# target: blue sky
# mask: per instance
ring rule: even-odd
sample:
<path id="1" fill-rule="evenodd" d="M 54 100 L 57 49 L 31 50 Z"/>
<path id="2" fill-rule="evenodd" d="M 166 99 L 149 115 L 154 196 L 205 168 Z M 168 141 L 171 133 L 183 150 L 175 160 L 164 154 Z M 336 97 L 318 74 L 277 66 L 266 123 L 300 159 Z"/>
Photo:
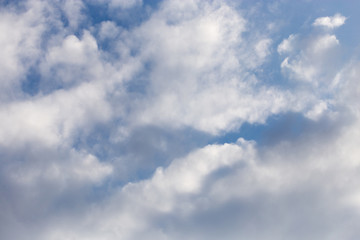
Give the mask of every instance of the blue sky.
<path id="1" fill-rule="evenodd" d="M 192 239 L 196 240 L 235 239 L 273 240 L 278 239 L 356 239 L 359 234 L 360 208 L 359 170 L 360 164 L 360 120 L 359 1 L 274 0 L 270 1 L 196 0 L 50 0 L 25 0 L 21 1 L 1 1 L 0 6 L 0 153 L 0 239 L 79 240 Z"/>

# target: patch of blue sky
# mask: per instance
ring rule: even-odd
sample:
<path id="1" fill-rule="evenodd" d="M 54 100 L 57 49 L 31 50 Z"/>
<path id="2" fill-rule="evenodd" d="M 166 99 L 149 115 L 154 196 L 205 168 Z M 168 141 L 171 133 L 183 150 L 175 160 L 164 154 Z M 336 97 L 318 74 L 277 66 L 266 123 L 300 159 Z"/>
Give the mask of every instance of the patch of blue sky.
<path id="1" fill-rule="evenodd" d="M 146 96 L 150 87 L 151 82 L 150 77 L 151 72 L 153 68 L 152 63 L 148 61 L 144 62 L 142 66 L 142 70 L 137 73 L 131 80 L 124 83 L 124 87 L 126 88 L 127 93 L 131 94 L 135 97 L 139 97 Z"/>
<path id="2" fill-rule="evenodd" d="M 286 112 L 288 113 L 278 114 L 270 116 L 264 124 L 258 124 L 244 123 L 238 130 L 227 133 L 219 137 L 214 139 L 215 142 L 220 144 L 227 143 L 236 142 L 238 138 L 243 138 L 246 140 L 251 140 L 255 141 L 259 145 L 266 145 L 278 143 L 283 140 L 288 140 L 292 139 L 297 138 L 303 134 L 308 125 L 312 122 L 301 114 L 292 112 Z"/>
<path id="3" fill-rule="evenodd" d="M 345 117 L 346 121 L 343 119 L 332 119 L 325 117 L 323 117 L 317 120 L 312 120 L 305 117 L 302 113 L 292 112 L 285 112 L 287 113 L 278 114 L 270 116 L 264 124 L 255 124 L 245 123 L 238 129 L 234 131 L 226 133 L 218 137 L 216 137 L 209 142 L 221 144 L 228 143 L 235 143 L 239 137 L 249 141 L 255 141 L 258 149 L 274 146 L 282 142 L 296 142 L 306 140 L 316 135 L 320 135 L 324 137 L 324 139 L 331 139 L 337 136 L 342 126 L 348 124 L 354 119 L 351 116 Z"/>
<path id="4" fill-rule="evenodd" d="M 39 72 L 38 68 L 35 66 L 31 67 L 30 67 L 26 74 L 25 78 L 21 83 L 21 88 L 23 92 L 30 95 L 31 96 L 33 96 L 39 93 L 40 87 L 41 74 Z"/>
<path id="5" fill-rule="evenodd" d="M 3 0 L 1 1 L 0 2 L 0 7 L 9 7 L 14 8 L 14 7 L 19 10 L 25 10 L 24 4 L 27 2 L 20 0 Z"/>
<path id="6" fill-rule="evenodd" d="M 89 133 L 80 133 L 73 144 L 73 148 L 79 150 L 84 150 L 94 155 L 102 162 L 111 162 L 115 165 L 121 164 L 118 169 L 125 172 L 117 172 L 108 184 L 113 185 L 122 185 L 129 181 L 133 182 L 146 179 L 152 176 L 156 168 L 160 166 L 165 167 L 169 165 L 173 159 L 183 157 L 193 150 L 204 146 L 211 142 L 211 135 L 197 131 L 191 128 L 174 129 L 170 129 L 154 126 L 147 126 L 139 127 L 134 130 L 124 139 L 117 139 L 116 133 L 115 129 L 124 123 L 120 120 L 97 126 Z"/>
<path id="7" fill-rule="evenodd" d="M 253 34 L 253 29 L 257 29 L 259 35 L 263 35 L 269 37 L 271 40 L 271 44 L 269 47 L 269 54 L 266 58 L 263 64 L 252 72 L 264 85 L 273 85 L 278 88 L 287 89 L 296 87 L 296 83 L 288 79 L 282 75 L 280 66 L 282 61 L 285 59 L 277 53 L 277 46 L 290 35 L 300 31 L 304 28 L 304 21 L 306 21 L 307 15 L 304 15 L 300 9 L 306 9 L 303 4 L 299 4 L 298 2 L 284 2 L 280 3 L 277 1 L 242 1 L 237 8 L 244 15 L 248 25 L 247 28 L 249 30 L 243 33 L 242 37 L 246 39 Z M 251 9 L 245 12 L 243 9 Z"/>
<path id="8" fill-rule="evenodd" d="M 150 0 L 146 1 L 143 1 L 143 4 L 134 6 L 130 8 L 123 9 L 120 7 L 113 7 L 108 4 L 103 4 L 92 2 L 86 2 L 85 7 L 85 12 L 89 19 L 89 25 L 93 26 L 102 22 L 107 21 L 113 21 L 119 26 L 125 29 L 130 29 L 140 25 L 141 23 L 145 21 L 150 17 L 152 12 L 156 9 L 161 1 Z"/>

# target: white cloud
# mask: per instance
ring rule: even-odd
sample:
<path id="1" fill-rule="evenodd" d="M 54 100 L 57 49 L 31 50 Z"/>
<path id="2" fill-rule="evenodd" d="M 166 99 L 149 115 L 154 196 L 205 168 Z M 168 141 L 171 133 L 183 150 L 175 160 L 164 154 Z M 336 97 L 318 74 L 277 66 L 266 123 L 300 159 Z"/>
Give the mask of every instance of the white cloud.
<path id="1" fill-rule="evenodd" d="M 281 68 L 283 69 L 290 70 L 291 74 L 295 74 L 291 76 L 293 76 L 298 79 L 303 80 L 310 82 L 316 82 L 315 75 L 316 77 L 317 68 L 313 66 L 311 66 L 311 64 L 308 65 L 301 59 L 297 61 L 296 60 L 291 62 L 290 64 L 289 60 L 289 57 L 285 58 L 281 64 Z"/>
<path id="2" fill-rule="evenodd" d="M 42 84 L 44 88 L 47 87 L 51 89 L 44 89 L 45 91 L 54 90 L 50 87 L 57 84 L 56 83 L 62 87 L 67 87 L 76 85 L 83 81 L 93 81 L 106 74 L 111 74 L 111 70 L 106 68 L 105 64 L 101 60 L 100 52 L 98 50 L 97 43 L 93 36 L 88 31 L 84 31 L 80 39 L 74 35 L 70 35 L 63 38 L 61 35 L 59 38 L 61 42 L 54 46 L 50 46 L 45 57 L 40 64 L 40 70 L 43 80 Z"/>
<path id="3" fill-rule="evenodd" d="M 313 48 L 314 52 L 319 52 L 328 50 L 328 49 L 333 47 L 339 44 L 339 42 L 335 35 L 324 35 L 317 39 L 316 40 L 315 45 L 314 43 Z"/>
<path id="4" fill-rule="evenodd" d="M 354 113 L 359 114 L 360 105 L 358 100 L 360 92 L 360 87 L 357 81 L 360 74 L 359 69 L 359 61 L 350 61 L 344 68 L 339 71 L 335 79 L 332 87 L 341 94 L 336 94 L 336 101 L 350 109 Z"/>
<path id="5" fill-rule="evenodd" d="M 51 63 L 79 64 L 83 64 L 91 58 L 91 52 L 97 51 L 97 47 L 96 40 L 85 30 L 84 35 L 82 40 L 79 40 L 76 36 L 72 35 L 66 37 L 63 41 L 62 46 L 53 48 L 49 50 L 49 54 L 47 60 Z"/>
<path id="6" fill-rule="evenodd" d="M 2 52 L 0 58 L 0 77 L 1 95 L 0 99 L 5 100 L 12 97 L 11 93 L 15 96 L 19 94 L 20 82 L 21 78 L 25 75 L 27 70 L 36 60 L 40 54 L 40 46 L 41 36 L 46 27 L 44 23 L 44 19 L 40 11 L 46 11 L 45 7 L 40 5 L 34 4 L 32 11 L 26 11 L 18 15 L 13 11 L 7 11 L 4 9 L 0 9 L 0 30 L 1 34 L 0 39 L 0 44 L 2 47 Z"/>
<path id="7" fill-rule="evenodd" d="M 176 195 L 189 194 L 195 194 L 200 192 L 205 183 L 206 177 L 210 175 L 213 171 L 226 167 L 230 167 L 240 161 L 250 162 L 253 154 L 252 144 L 240 138 L 236 144 L 210 145 L 205 147 L 188 155 L 186 158 L 175 160 L 166 169 L 158 168 L 151 180 L 125 186 L 123 190 L 124 194 L 134 196 L 136 200 L 139 194 L 143 196 L 141 199 L 146 201 L 142 202 L 152 209 L 156 209 L 160 211 L 174 211 L 174 208 L 182 208 L 181 203 L 175 203 L 172 201 L 176 200 Z"/>
<path id="8" fill-rule="evenodd" d="M 335 14 L 335 15 L 331 17 L 327 16 L 328 17 L 322 17 L 315 19 L 315 20 L 313 24 L 315 26 L 319 26 L 328 28 L 333 29 L 342 26 L 344 23 L 345 25 L 346 18 L 340 14 Z"/>
<path id="9" fill-rule="evenodd" d="M 178 128 L 189 127 L 213 134 L 237 128 L 244 122 L 264 122 L 268 115 L 287 110 L 289 106 L 284 99 L 292 100 L 290 94 L 279 91 L 270 87 L 258 89 L 256 85 L 258 81 L 250 72 L 262 64 L 269 53 L 270 38 L 259 37 L 255 32 L 252 40 L 248 41 L 242 38 L 242 34 L 246 31 L 246 21 L 235 11 L 227 5 L 221 2 L 207 3 L 199 1 L 171 2 L 163 3 L 160 11 L 155 14 L 134 33 L 143 43 L 143 59 L 150 62 L 152 66 L 149 75 L 149 93 L 144 100 L 139 103 L 139 107 L 132 118 L 133 124 L 144 125 L 151 124 Z M 177 8 L 177 14 L 171 15 L 173 8 Z"/>
<path id="10" fill-rule="evenodd" d="M 70 27 L 74 29 L 77 29 L 80 24 L 84 21 L 86 17 L 85 16 L 82 12 L 84 11 L 84 5 L 82 1 L 72 0 L 67 0 L 65 1 L 60 3 L 60 6 L 63 7 L 65 13 Z"/>
<path id="11" fill-rule="evenodd" d="M 263 39 L 258 42 L 255 47 L 255 50 L 260 59 L 264 58 L 269 55 L 270 51 L 269 48 L 271 43 L 272 43 L 271 39 Z"/>
<path id="12" fill-rule="evenodd" d="M 86 131 L 87 128 L 94 124 L 108 120 L 112 114 L 108 104 L 105 100 L 104 92 L 97 84 L 85 84 L 68 91 L 59 91 L 49 96 L 41 97 L 32 101 L 18 102 L 3 106 L 0 109 L 1 122 L 0 133 L 0 144 L 3 146 L 20 146 L 31 142 L 38 141 L 42 144 L 50 146 L 60 144 L 63 140 L 71 141 L 74 134 L 81 129 Z"/>
<path id="13" fill-rule="evenodd" d="M 217 239 L 224 234 L 230 239 L 236 239 L 240 236 L 259 239 L 274 239 L 281 235 L 289 238 L 293 238 L 294 230 L 301 223 L 304 231 L 298 234 L 296 238 L 324 236 L 341 236 L 349 232 L 356 234 L 356 228 L 349 228 L 345 226 L 360 217 L 355 214 L 346 221 L 346 209 L 357 209 L 359 205 L 357 188 L 359 162 L 357 158 L 359 151 L 355 139 L 359 138 L 359 122 L 342 125 L 341 118 L 330 124 L 335 128 L 324 137 L 322 129 L 308 129 L 303 137 L 293 142 L 282 142 L 266 148 L 260 148 L 250 142 L 239 139 L 236 144 L 210 145 L 194 151 L 184 158 L 176 159 L 167 168 L 159 168 L 150 179 L 128 184 L 102 206 L 89 213 L 86 223 L 80 228 L 69 225 L 58 226 L 48 233 L 43 239 L 55 239 L 62 237 L 81 239 L 96 239 L 100 237 L 111 240 L 119 238 L 126 239 L 183 239 L 184 235 L 191 239 Z M 313 224 L 321 224 L 324 228 L 315 233 L 311 231 Z M 221 217 L 221 221 L 210 220 L 211 214 Z M 338 218 L 342 219 L 342 224 L 338 225 Z M 278 221 L 272 220 L 275 215 Z M 258 232 L 259 227 L 264 232 Z M 257 228 L 251 228 L 255 224 Z"/>
<path id="14" fill-rule="evenodd" d="M 110 21 L 105 21 L 101 23 L 101 26 L 99 32 L 99 36 L 101 40 L 107 39 L 108 38 L 113 39 L 118 35 L 120 31 L 119 29 L 114 22 Z"/>
<path id="15" fill-rule="evenodd" d="M 17 169 L 9 173 L 8 177 L 12 180 L 13 183 L 29 188 L 34 188 L 43 181 L 54 184 L 58 189 L 59 193 L 65 189 L 73 187 L 79 184 L 83 184 L 87 185 L 101 182 L 106 177 L 111 174 L 112 170 L 111 165 L 102 163 L 94 156 L 89 154 L 81 153 L 71 150 L 68 159 L 53 159 L 47 162 L 40 161 L 35 165 L 25 163 Z"/>
<path id="16" fill-rule="evenodd" d="M 291 34 L 288 38 L 283 40 L 278 46 L 277 50 L 279 54 L 288 53 L 286 52 L 291 52 L 293 49 L 294 42 L 296 39 L 296 35 Z"/>
<path id="17" fill-rule="evenodd" d="M 285 76 L 282 87 L 259 74 L 272 55 L 273 33 L 264 33 L 246 18 L 247 12 L 237 9 L 245 6 L 226 1 L 164 1 L 137 25 L 124 26 L 122 21 L 108 19 L 93 26 L 87 26 L 87 1 L 61 1 L 34 1 L 19 5 L 3 6 L 0 16 L 1 44 L 5 52 L 0 58 L 0 73 L 3 97 L 0 104 L 0 167 L 1 195 L 0 238 L 21 240 L 30 238 L 44 240 L 73 239 L 79 240 L 150 239 L 288 239 L 347 239 L 358 234 L 358 227 L 350 225 L 359 222 L 359 162 L 360 112 L 359 63 L 354 60 L 343 67 L 337 61 L 336 50 L 341 50 L 339 41 L 335 35 L 315 29 L 308 33 L 292 34 L 280 43 L 277 50 L 283 59 L 280 67 Z M 20 85 L 32 67 L 37 72 L 38 90 L 34 95 L 24 93 Z M 313 25 L 335 28 L 345 23 L 346 17 L 336 15 L 315 20 Z M 223 143 L 244 132 L 235 131 L 246 121 L 258 142 L 240 139 L 235 143 Z M 141 7 L 142 1 L 100 1 L 107 7 L 127 9 Z M 290 136 L 281 138 L 282 131 L 288 131 Z M 271 124 L 283 118 L 275 129 Z M 279 1 L 275 11 L 283 11 Z M 293 118 L 283 113 L 297 112 Z M 261 12 L 261 4 L 256 4 L 256 9 Z"/>
<path id="18" fill-rule="evenodd" d="M 194 211 L 196 211 L 197 201 L 192 202 L 193 196 L 197 196 L 203 192 L 207 179 L 212 178 L 211 174 L 219 169 L 225 168 L 229 169 L 238 163 L 243 162 L 247 165 L 250 164 L 254 155 L 253 144 L 240 138 L 236 144 L 214 145 L 209 145 L 201 149 L 195 151 L 183 158 L 174 160 L 166 169 L 158 168 L 151 179 L 136 183 L 129 183 L 102 207 L 102 210 L 94 209 L 93 214 L 85 227 L 90 233 L 82 232 L 73 232 L 66 229 L 60 230 L 56 229 L 44 238 L 49 239 L 56 239 L 60 236 L 74 237 L 77 239 L 95 239 L 101 236 L 105 239 L 115 239 L 119 237 L 126 239 L 134 239 L 142 232 L 153 232 L 150 220 L 152 215 L 161 213 L 168 214 L 176 214 L 180 211 L 183 214 L 189 214 Z M 150 235 L 144 238 L 149 239 L 155 236 Z M 89 227 L 93 225 L 97 228 Z M 98 222 L 99 218 L 103 221 Z M 163 237 L 169 237 L 164 234 Z"/>
<path id="19" fill-rule="evenodd" d="M 315 33 L 309 36 L 299 34 L 295 35 L 290 35 L 289 38 L 283 40 L 278 47 L 278 53 L 285 57 L 281 64 L 281 69 L 289 78 L 309 83 L 317 86 L 327 82 L 327 83 L 331 81 L 339 70 L 341 66 L 339 62 L 340 57 L 337 51 L 341 44 L 335 35 L 323 33 Z"/>
<path id="20" fill-rule="evenodd" d="M 328 111 L 328 106 L 326 102 L 322 101 L 319 102 L 319 103 L 314 106 L 311 110 L 306 113 L 305 112 L 305 116 L 309 118 L 310 119 L 314 120 L 318 120 L 323 114 L 327 109 Z"/>

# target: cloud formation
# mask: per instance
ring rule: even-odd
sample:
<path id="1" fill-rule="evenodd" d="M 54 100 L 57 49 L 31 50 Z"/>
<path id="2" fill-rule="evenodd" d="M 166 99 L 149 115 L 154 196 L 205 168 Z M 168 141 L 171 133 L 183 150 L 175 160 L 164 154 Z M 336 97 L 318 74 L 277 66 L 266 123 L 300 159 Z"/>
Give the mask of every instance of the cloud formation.
<path id="1" fill-rule="evenodd" d="M 299 13 L 300 25 L 285 18 L 295 9 L 287 1 L 255 2 L 182 0 L 146 1 L 44 1 L 29 0 L 21 2 L 4 2 L 0 4 L 0 40 L 3 52 L 0 57 L 0 213 L 0 239 L 78 240 L 155 239 L 353 239 L 360 234 L 356 224 L 360 220 L 359 163 L 360 114 L 359 61 L 356 51 L 349 51 L 347 43 L 353 39 L 348 30 L 338 34 L 336 28 L 358 29 L 356 19 L 333 13 L 324 5 L 321 13 L 313 2 L 296 3 L 313 11 Z M 342 15 L 351 16 L 353 12 L 349 6 Z"/>
<path id="2" fill-rule="evenodd" d="M 335 14 L 335 15 L 331 17 L 328 16 L 324 17 L 316 18 L 313 24 L 314 26 L 318 26 L 325 27 L 331 29 L 337 28 L 345 24 L 346 18 L 340 14 Z"/>

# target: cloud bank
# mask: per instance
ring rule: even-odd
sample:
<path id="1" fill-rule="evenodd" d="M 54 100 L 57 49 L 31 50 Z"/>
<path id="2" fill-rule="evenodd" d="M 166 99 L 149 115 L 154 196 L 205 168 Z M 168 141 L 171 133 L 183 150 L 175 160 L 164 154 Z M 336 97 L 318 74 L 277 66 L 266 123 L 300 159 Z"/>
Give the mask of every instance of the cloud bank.
<path id="1" fill-rule="evenodd" d="M 315 3 L 304 1 L 293 5 L 287 1 L 255 2 L 179 0 L 163 1 L 42 1 L 29 0 L 17 2 L 4 1 L 0 6 L 0 41 L 3 51 L 0 57 L 0 203 L 0 239 L 77 240 L 156 239 L 353 239 L 360 234 L 356 225 L 360 219 L 359 164 L 360 114 L 359 57 L 348 43 L 357 40 L 349 33 L 358 28 L 357 20 L 351 6 L 344 3 L 341 14 L 324 4 L 321 12 Z M 294 16 L 300 7 L 312 10 Z"/>

